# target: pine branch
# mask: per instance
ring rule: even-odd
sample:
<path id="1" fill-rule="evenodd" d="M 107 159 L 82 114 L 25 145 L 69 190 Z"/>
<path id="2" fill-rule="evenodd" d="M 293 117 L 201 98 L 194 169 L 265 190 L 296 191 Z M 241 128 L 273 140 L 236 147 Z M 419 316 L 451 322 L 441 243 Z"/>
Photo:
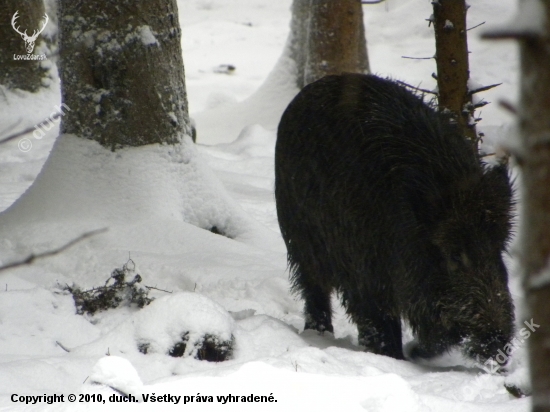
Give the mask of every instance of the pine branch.
<path id="1" fill-rule="evenodd" d="M 469 90 L 468 92 L 468 96 L 471 96 L 477 93 L 489 90 L 496 87 L 501 85 L 503 83 L 497 83 L 499 84 L 494 84 L 477 88 L 478 89 Z"/>

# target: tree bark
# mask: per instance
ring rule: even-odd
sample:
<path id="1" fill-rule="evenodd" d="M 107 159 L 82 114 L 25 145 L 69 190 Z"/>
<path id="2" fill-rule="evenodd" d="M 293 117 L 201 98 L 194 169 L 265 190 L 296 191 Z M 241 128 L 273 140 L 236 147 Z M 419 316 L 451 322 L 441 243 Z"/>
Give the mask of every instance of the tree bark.
<path id="1" fill-rule="evenodd" d="M 45 8 L 42 0 L 3 0 L 0 6 L 0 84 L 9 89 L 19 89 L 36 93 L 45 84 L 44 80 L 48 75 L 48 69 L 42 64 L 41 60 L 25 60 L 15 59 L 14 56 L 28 55 L 25 42 L 12 26 L 12 18 L 17 11 L 16 25 L 22 33 L 26 31 L 28 35 L 32 35 L 34 31 L 38 31 L 44 21 Z M 43 35 L 39 34 L 36 40 L 33 55 L 40 48 L 44 40 Z"/>
<path id="2" fill-rule="evenodd" d="M 297 69 L 297 86 L 300 88 L 329 74 L 338 74 L 346 72 L 369 73 L 369 65 L 362 9 L 360 0 L 293 0 L 292 10 L 290 56 L 295 61 Z"/>
<path id="3" fill-rule="evenodd" d="M 527 306 L 534 323 L 540 324 L 540 328 L 528 338 L 531 376 L 533 392 L 533 412 L 550 412 L 550 334 L 550 105 L 550 2 L 540 2 L 540 10 L 545 19 L 544 33 L 519 33 L 521 64 L 521 95 L 519 109 L 519 124 L 523 145 L 518 161 L 522 168 L 523 196 L 523 212 L 521 245 L 522 249 L 521 258 L 525 278 Z"/>
<path id="4" fill-rule="evenodd" d="M 467 6 L 464 0 L 439 0 L 433 2 L 436 49 L 437 79 L 439 108 L 444 111 L 448 110 L 467 138 L 471 141 L 474 148 L 477 152 L 477 137 L 475 124 L 472 120 L 474 108 L 468 91 L 469 69 L 466 21 Z"/>
<path id="5" fill-rule="evenodd" d="M 305 85 L 304 73 L 307 56 L 305 51 L 305 47 L 307 43 L 307 36 L 309 21 L 309 10 L 311 0 L 294 0 L 292 4 L 291 13 L 291 32 L 289 41 L 290 53 L 290 58 L 295 62 L 296 68 L 296 81 L 298 88 L 302 89 Z"/>
<path id="6" fill-rule="evenodd" d="M 97 141 L 112 150 L 126 146 L 137 146 L 155 143 L 179 143 L 184 134 L 191 134 L 189 123 L 181 46 L 181 31 L 179 26 L 176 0 L 152 0 L 145 2 L 129 0 L 110 1 L 104 0 L 60 0 L 60 75 L 62 83 L 62 101 L 71 110 L 62 117 L 61 132 Z"/>

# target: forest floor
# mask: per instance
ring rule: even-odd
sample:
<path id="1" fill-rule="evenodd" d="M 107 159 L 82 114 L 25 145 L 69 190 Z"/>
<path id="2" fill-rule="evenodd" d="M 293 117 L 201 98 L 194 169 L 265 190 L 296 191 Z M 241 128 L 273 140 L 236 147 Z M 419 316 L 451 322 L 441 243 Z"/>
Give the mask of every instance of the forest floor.
<path id="1" fill-rule="evenodd" d="M 76 142 L 70 137 L 58 138 L 57 123 L 38 140 L 32 134 L 0 147 L 0 210 L 8 209 L 0 218 L 0 264 L 59 247 L 83 231 L 107 226 L 109 232 L 98 234 L 57 255 L 20 268 L 0 273 L 0 410 L 97 410 L 149 408 L 153 396 L 168 394 L 153 406 L 173 411 L 175 402 L 191 410 L 237 410 L 272 411 L 346 410 L 415 412 L 528 411 L 530 398 L 516 399 L 505 390 L 504 383 L 526 384 L 525 346 L 517 347 L 509 363 L 509 375 L 494 375 L 462 365 L 459 357 L 450 355 L 430 365 L 421 365 L 364 352 L 357 344 L 357 332 L 334 296 L 334 335 L 303 332 L 302 302 L 289 291 L 286 252 L 279 231 L 273 194 L 275 129 L 282 111 L 296 92 L 290 79 L 288 62 L 282 57 L 290 22 L 290 0 L 179 0 L 183 51 L 190 112 L 197 124 L 198 146 L 187 151 L 130 149 L 108 155 L 92 142 Z M 433 30 L 425 20 L 431 15 L 430 1 L 390 0 L 364 8 L 371 71 L 427 89 L 434 89 L 434 61 L 402 58 L 434 56 Z M 483 148 L 489 153 L 500 143 L 513 138 L 513 118 L 496 105 L 499 99 L 517 100 L 518 55 L 511 42 L 488 42 L 479 40 L 480 28 L 470 32 L 471 74 L 477 84 L 504 83 L 482 96 L 493 103 L 482 109 L 480 128 L 486 135 Z M 74 300 L 65 287 L 73 284 L 85 289 L 103 285 L 114 269 L 120 268 L 130 260 L 131 275 L 140 274 L 155 301 L 143 309 L 126 306 L 86 316 L 76 314 Z M 60 105 L 59 79 L 39 95 L 5 92 L 1 97 L 0 130 L 19 130 L 38 124 Z M 236 339 L 232 359 L 214 364 L 189 357 L 175 358 L 163 353 L 178 330 L 189 325 L 198 333 L 215 333 Z M 513 15 L 516 1 L 478 0 L 469 10 L 469 25 L 503 23 Z M 509 267 L 518 327 L 524 323 L 519 275 L 513 242 Z M 132 394 L 140 403 L 116 403 L 121 393 Z M 64 395 L 51 405 L 34 395 Z M 216 224 L 228 237 L 208 231 Z M 45 163 L 56 141 L 56 158 Z M 145 342 L 152 349 L 145 355 L 139 349 Z M 10 207 L 34 182 L 34 188 Z M 128 217 L 115 215 L 128 206 Z M 405 327 L 405 340 L 412 339 Z M 227 73 L 227 64 L 236 68 Z"/>

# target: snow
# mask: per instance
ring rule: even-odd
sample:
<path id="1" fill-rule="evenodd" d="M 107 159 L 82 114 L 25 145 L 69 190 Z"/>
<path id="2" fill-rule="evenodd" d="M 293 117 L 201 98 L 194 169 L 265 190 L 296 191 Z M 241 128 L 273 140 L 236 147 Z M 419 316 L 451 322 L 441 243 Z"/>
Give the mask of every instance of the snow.
<path id="1" fill-rule="evenodd" d="M 528 282 L 528 287 L 535 289 L 541 289 L 545 287 L 550 284 L 550 262 L 546 262 L 548 263 L 537 273 L 531 276 Z"/>
<path id="2" fill-rule="evenodd" d="M 514 348 L 507 375 L 493 375 L 460 365 L 461 358 L 450 356 L 422 365 L 368 353 L 357 346 L 357 331 L 333 297 L 335 335 L 303 332 L 302 301 L 290 293 L 285 249 L 279 233 L 273 193 L 275 129 L 282 111 L 297 91 L 290 77 L 295 67 L 283 51 L 288 34 L 291 0 L 195 0 L 179 2 L 186 79 L 191 115 L 196 121 L 198 146 L 185 137 L 182 147 L 160 146 L 124 149 L 113 153 L 94 142 L 59 134 L 58 122 L 39 139 L 31 133 L 0 147 L 0 210 L 8 209 L 0 217 L 0 265 L 58 247 L 87 231 L 103 228 L 108 230 L 79 243 L 60 254 L 17 269 L 0 272 L 0 410 L 44 410 L 47 403 L 25 404 L 24 396 L 64 394 L 64 402 L 47 405 L 48 410 L 173 410 L 179 406 L 191 410 L 359 410 L 372 412 L 403 411 L 528 411 L 531 400 L 512 398 L 503 384 L 527 385 L 526 337 Z M 434 61 L 402 59 L 402 55 L 422 57 L 434 55 L 433 29 L 424 21 L 431 13 L 431 4 L 408 0 L 390 0 L 364 8 L 370 61 L 373 72 L 434 90 Z M 89 316 L 76 315 L 72 297 L 63 287 L 74 283 L 85 289 L 103 285 L 111 272 L 125 263 L 130 256 L 155 300 L 143 309 L 126 306 Z M 518 58 L 513 43 L 480 41 L 472 30 L 469 37 L 471 80 L 480 86 L 500 82 L 504 85 L 481 94 L 486 101 L 516 100 Z M 38 125 L 59 107 L 59 78 L 54 78 L 50 88 L 36 95 L 17 91 L 0 93 L 0 130 L 15 131 Z M 199 335 L 209 333 L 235 339 L 233 358 L 220 364 L 165 355 L 186 328 Z M 484 150 L 491 154 L 512 127 L 513 119 L 494 103 L 484 107 L 479 127 L 486 135 Z M 514 0 L 479 0 L 469 10 L 468 25 L 506 20 L 515 10 Z M 511 275 L 510 285 L 517 309 L 518 329 L 523 328 L 521 283 L 515 254 L 507 260 Z M 68 394 L 102 396 L 103 402 L 68 402 Z M 110 402 L 108 397 L 131 393 L 139 402 Z M 138 38 L 147 46 L 155 37 L 143 25 Z M 235 66 L 230 76 L 212 69 L 224 65 Z M 153 350 L 143 355 L 138 347 L 145 340 Z M 151 402 L 152 395 L 160 397 L 168 402 Z M 222 235 L 209 232 L 214 226 Z"/>
<path id="3" fill-rule="evenodd" d="M 92 369 L 89 379 L 91 384 L 98 384 L 108 386 L 119 391 L 127 395 L 131 395 L 140 396 L 143 384 L 136 370 L 128 360 L 124 358 L 116 356 L 106 356 L 98 360 Z"/>
<path id="4" fill-rule="evenodd" d="M 447 20 L 446 19 L 444 28 L 447 29 L 452 29 L 454 28 L 454 24 L 449 20 Z"/>
<path id="5" fill-rule="evenodd" d="M 152 32 L 150 27 L 146 25 L 136 28 L 139 32 L 142 43 L 147 46 L 150 45 L 158 45 L 158 42 L 156 38 Z"/>
<path id="6" fill-rule="evenodd" d="M 224 341 L 231 341 L 233 334 L 234 322 L 229 313 L 222 307 L 206 297 L 194 292 L 183 292 L 174 295 L 163 297 L 154 301 L 142 310 L 136 313 L 132 320 L 135 330 L 136 341 L 148 345 L 148 352 L 167 354 L 175 344 L 181 341 L 183 335 L 187 333 L 188 342 L 184 356 L 194 355 L 196 351 L 194 344 L 198 343 L 206 335 L 213 335 Z"/>
<path id="7" fill-rule="evenodd" d="M 489 25 L 483 32 L 492 35 L 501 35 L 508 36 L 512 35 L 525 36 L 532 36 L 543 35 L 546 24 L 546 12 L 543 3 L 538 0 L 519 0 L 517 7 L 517 13 L 504 24 L 501 22 Z"/>

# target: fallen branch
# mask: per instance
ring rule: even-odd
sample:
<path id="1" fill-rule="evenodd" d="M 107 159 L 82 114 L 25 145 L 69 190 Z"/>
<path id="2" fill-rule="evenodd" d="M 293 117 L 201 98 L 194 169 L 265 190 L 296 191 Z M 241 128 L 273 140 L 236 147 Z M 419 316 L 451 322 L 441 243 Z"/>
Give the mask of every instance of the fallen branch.
<path id="1" fill-rule="evenodd" d="M 76 238 L 70 241 L 64 245 L 56 249 L 41 253 L 37 254 L 31 254 L 27 257 L 21 260 L 6 264 L 7 265 L 0 266 L 0 272 L 17 267 L 33 264 L 32 263 L 36 260 L 57 255 L 57 254 L 61 253 L 70 248 L 76 244 L 86 239 L 99 234 L 107 231 L 107 228 L 87 232 Z"/>
<path id="2" fill-rule="evenodd" d="M 17 132 L 1 140 L 0 139 L 0 144 L 3 144 L 13 140 L 17 138 L 30 133 L 34 131 L 36 125 L 27 128 L 19 132 Z M 50 119 L 53 121 L 57 120 L 61 117 L 62 113 L 56 113 L 50 117 L 43 120 L 41 123 L 43 123 L 49 120 Z M 14 126 L 18 125 L 19 123 L 18 121 Z"/>
<path id="3" fill-rule="evenodd" d="M 58 341 L 56 341 L 56 344 L 62 349 L 67 352 L 71 352 L 70 349 L 67 348 L 62 344 Z"/>

